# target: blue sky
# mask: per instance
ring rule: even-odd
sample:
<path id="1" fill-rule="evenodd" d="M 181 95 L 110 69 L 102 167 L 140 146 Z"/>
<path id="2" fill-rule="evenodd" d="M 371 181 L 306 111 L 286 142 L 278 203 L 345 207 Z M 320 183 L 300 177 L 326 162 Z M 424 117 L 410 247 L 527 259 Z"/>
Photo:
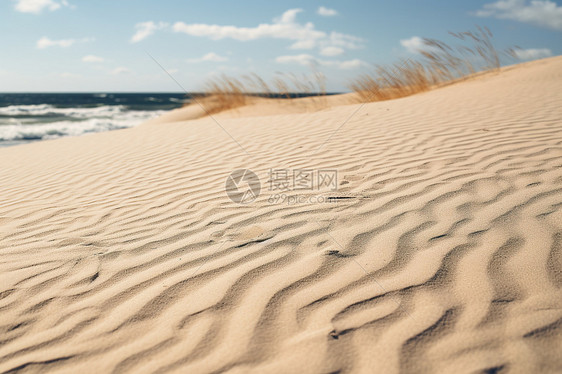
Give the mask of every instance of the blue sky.
<path id="1" fill-rule="evenodd" d="M 477 25 L 488 26 L 494 34 L 494 42 L 498 50 L 516 45 L 522 47 L 521 56 L 525 60 L 562 54 L 562 4 L 548 0 L 452 1 L 427 0 L 387 1 L 242 1 L 118 0 L 0 0 L 0 92 L 157 92 L 175 92 L 181 90 L 146 53 L 151 53 L 188 91 L 200 91 L 206 80 L 218 74 L 238 76 L 254 72 L 267 79 L 277 76 L 275 72 L 309 74 L 314 70 L 326 74 L 329 91 L 346 91 L 348 80 L 372 69 L 372 64 L 388 63 L 413 55 L 421 37 L 435 38 L 450 41 L 447 31 L 467 31 Z"/>

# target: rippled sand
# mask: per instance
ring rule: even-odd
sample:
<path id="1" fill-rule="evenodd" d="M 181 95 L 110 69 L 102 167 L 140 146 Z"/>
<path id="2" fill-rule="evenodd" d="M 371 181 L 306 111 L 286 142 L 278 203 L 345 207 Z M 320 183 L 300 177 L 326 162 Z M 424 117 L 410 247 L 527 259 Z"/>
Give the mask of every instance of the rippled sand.
<path id="1" fill-rule="evenodd" d="M 395 373 L 562 372 L 562 57 L 524 64 L 412 97 L 379 103 L 342 105 L 312 112 L 272 114 L 258 105 L 231 113 L 204 118 L 177 122 L 156 121 L 137 128 L 0 149 L 0 372 L 64 372 L 291 373 Z M 331 203 L 271 203 L 266 181 L 271 168 L 338 170 L 338 191 L 320 193 Z M 254 203 L 237 205 L 223 191 L 229 172 L 242 168 L 252 169 L 262 180 L 262 193 Z M 301 196 L 316 196 L 319 191 L 304 191 Z"/>

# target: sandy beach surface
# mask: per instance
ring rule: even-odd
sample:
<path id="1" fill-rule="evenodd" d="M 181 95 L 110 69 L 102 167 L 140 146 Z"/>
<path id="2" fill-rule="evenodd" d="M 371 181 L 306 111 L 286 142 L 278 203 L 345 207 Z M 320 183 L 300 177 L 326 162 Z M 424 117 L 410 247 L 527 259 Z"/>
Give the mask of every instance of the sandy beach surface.
<path id="1" fill-rule="evenodd" d="M 562 58 L 556 57 L 515 66 L 415 96 L 364 105 L 329 98 L 329 107 L 282 110 L 288 105 L 256 105 L 202 119 L 197 108 L 182 109 L 135 128 L 0 149 L 0 372 L 123 373 L 352 373 L 561 373 L 562 365 Z M 324 171 L 336 172 L 337 184 L 281 193 L 272 174 L 281 171 L 307 170 L 315 176 Z M 230 172 L 249 168 L 261 181 L 261 193 L 253 203 L 237 204 L 224 191 Z"/>

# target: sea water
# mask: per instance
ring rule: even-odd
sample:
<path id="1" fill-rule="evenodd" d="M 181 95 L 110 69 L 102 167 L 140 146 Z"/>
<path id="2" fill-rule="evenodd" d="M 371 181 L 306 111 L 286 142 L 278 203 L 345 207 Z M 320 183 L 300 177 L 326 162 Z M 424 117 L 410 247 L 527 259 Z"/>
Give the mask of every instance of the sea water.
<path id="1" fill-rule="evenodd" d="M 15 145 L 67 136 L 73 136 L 132 127 L 172 109 L 180 107 L 189 101 L 188 95 L 181 93 L 4 93 L 0 93 L 0 147 Z"/>

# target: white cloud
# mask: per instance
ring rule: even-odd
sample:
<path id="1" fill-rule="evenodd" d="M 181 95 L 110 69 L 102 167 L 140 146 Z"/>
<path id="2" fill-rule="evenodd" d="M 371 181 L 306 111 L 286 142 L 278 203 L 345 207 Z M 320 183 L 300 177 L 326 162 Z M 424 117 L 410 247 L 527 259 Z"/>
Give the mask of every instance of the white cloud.
<path id="1" fill-rule="evenodd" d="M 298 8 L 293 8 L 295 9 L 290 9 L 284 12 L 282 16 L 279 19 L 273 20 L 277 23 L 286 23 L 291 24 L 295 22 L 297 14 L 303 11 L 302 9 Z"/>
<path id="2" fill-rule="evenodd" d="M 37 41 L 36 45 L 38 49 L 43 49 L 54 46 L 62 47 L 64 48 L 69 47 L 76 43 L 81 43 L 94 41 L 96 39 L 94 38 L 71 39 L 53 40 L 47 37 L 42 37 Z"/>
<path id="3" fill-rule="evenodd" d="M 355 36 L 332 31 L 330 34 L 328 43 L 335 46 L 351 49 L 357 49 L 362 48 L 362 44 L 364 41 L 364 39 Z"/>
<path id="4" fill-rule="evenodd" d="M 93 63 L 99 63 L 104 62 L 104 58 L 98 56 L 92 55 L 87 55 L 82 58 L 83 63 L 84 62 Z"/>
<path id="5" fill-rule="evenodd" d="M 318 42 L 314 39 L 310 39 L 306 40 L 302 40 L 294 43 L 288 48 L 293 49 L 312 49 L 316 47 L 317 43 Z"/>
<path id="6" fill-rule="evenodd" d="M 329 33 L 316 29 L 313 23 L 309 22 L 303 24 L 296 21 L 297 16 L 303 9 L 296 8 L 285 11 L 282 16 L 274 19 L 272 23 L 263 23 L 253 27 L 241 27 L 229 25 L 193 24 L 187 24 L 183 22 L 176 22 L 173 26 L 173 31 L 187 34 L 192 36 L 205 37 L 215 40 L 219 40 L 228 38 L 240 41 L 248 41 L 267 38 L 289 40 L 294 42 L 288 48 L 293 49 L 303 50 L 312 49 L 317 47 L 324 48 L 331 46 L 335 47 L 353 49 L 361 48 L 364 40 L 356 36 L 335 32 Z"/>
<path id="7" fill-rule="evenodd" d="M 320 6 L 317 11 L 318 14 L 324 16 L 334 16 L 338 14 L 338 13 L 336 10 L 327 8 L 323 6 Z"/>
<path id="8" fill-rule="evenodd" d="M 302 25 L 295 22 L 296 15 L 303 10 L 299 9 L 289 9 L 281 17 L 270 24 L 266 23 L 253 27 L 222 26 L 218 25 L 200 24 L 186 24 L 182 22 L 176 22 L 173 26 L 173 31 L 185 33 L 192 36 L 207 37 L 213 40 L 218 40 L 226 38 L 230 38 L 241 41 L 246 41 L 264 38 L 270 38 L 285 39 L 298 41 L 306 41 L 309 45 L 313 45 L 313 41 L 326 37 L 326 33 L 315 29 L 313 24 L 309 23 Z"/>
<path id="9" fill-rule="evenodd" d="M 146 22 L 137 23 L 134 28 L 138 29 L 131 39 L 131 43 L 136 43 L 141 41 L 151 35 L 156 31 L 165 28 L 170 24 L 163 22 L 156 23 L 152 21 L 148 21 Z"/>
<path id="10" fill-rule="evenodd" d="M 39 14 L 45 9 L 52 11 L 59 9 L 62 6 L 70 6 L 66 0 L 59 1 L 49 0 L 16 0 L 15 9 L 16 11 L 24 13 L 30 13 Z"/>
<path id="11" fill-rule="evenodd" d="M 69 47 L 76 42 L 75 41 L 74 39 L 52 40 L 47 37 L 43 37 L 38 40 L 36 44 L 37 48 L 42 49 L 47 48 L 53 46 L 65 47 Z"/>
<path id="12" fill-rule="evenodd" d="M 355 69 L 360 67 L 369 66 L 369 64 L 359 59 L 351 59 L 353 60 L 341 61 L 336 61 L 335 64 L 339 69 Z"/>
<path id="13" fill-rule="evenodd" d="M 125 67 L 118 67 L 114 69 L 110 72 L 113 75 L 117 75 L 129 73 L 131 72 L 130 69 L 129 69 Z"/>
<path id="14" fill-rule="evenodd" d="M 228 58 L 226 57 L 221 56 L 213 52 L 210 52 L 199 58 L 188 59 L 187 62 L 193 63 L 206 62 L 223 62 L 228 60 Z"/>
<path id="15" fill-rule="evenodd" d="M 329 47 L 325 47 L 320 50 L 320 54 L 324 56 L 335 56 L 340 55 L 344 53 L 344 49 L 340 48 L 341 47 L 327 46 Z"/>
<path id="16" fill-rule="evenodd" d="M 428 49 L 425 45 L 424 41 L 421 37 L 415 36 L 414 36 L 409 39 L 406 39 L 400 40 L 400 44 L 405 48 L 411 53 L 419 53 L 419 51 L 423 49 Z"/>
<path id="17" fill-rule="evenodd" d="M 333 67 L 344 70 L 354 69 L 369 65 L 369 64 L 359 59 L 354 59 L 350 60 L 341 61 L 335 60 L 318 60 L 318 63 L 323 66 Z"/>
<path id="18" fill-rule="evenodd" d="M 318 59 L 308 54 L 301 54 L 299 55 L 292 55 L 280 56 L 276 58 L 276 63 L 288 64 L 293 63 L 303 65 L 301 66 L 314 67 L 319 65 L 321 66 L 334 67 L 340 69 L 353 69 L 365 66 L 368 66 L 368 64 L 362 60 L 356 59 L 343 61 L 333 60 L 328 60 Z"/>
<path id="19" fill-rule="evenodd" d="M 47 48 L 53 46 L 65 47 L 69 47 L 70 46 L 76 42 L 74 39 L 52 40 L 47 37 L 43 37 L 38 40 L 36 44 L 37 48 L 42 49 Z"/>
<path id="20" fill-rule="evenodd" d="M 493 3 L 485 4 L 482 9 L 475 12 L 475 15 L 481 17 L 493 17 L 501 19 L 509 19 L 551 29 L 562 31 L 562 6 L 559 6 L 554 2 L 547 0 L 532 0 L 528 4 L 526 0 L 500 0 Z"/>
<path id="21" fill-rule="evenodd" d="M 543 58 L 547 57 L 552 56 L 552 52 L 550 49 L 544 48 L 540 48 L 542 49 L 517 49 L 515 50 L 515 54 L 519 59 L 524 60 L 530 60 Z"/>
<path id="22" fill-rule="evenodd" d="M 298 55 L 292 55 L 280 56 L 276 58 L 276 62 L 285 64 L 290 63 L 296 63 L 305 66 L 313 66 L 318 64 L 317 60 L 311 55 L 307 54 L 302 54 Z"/>

